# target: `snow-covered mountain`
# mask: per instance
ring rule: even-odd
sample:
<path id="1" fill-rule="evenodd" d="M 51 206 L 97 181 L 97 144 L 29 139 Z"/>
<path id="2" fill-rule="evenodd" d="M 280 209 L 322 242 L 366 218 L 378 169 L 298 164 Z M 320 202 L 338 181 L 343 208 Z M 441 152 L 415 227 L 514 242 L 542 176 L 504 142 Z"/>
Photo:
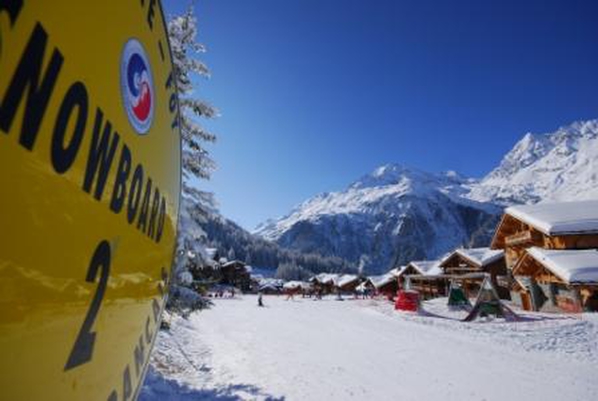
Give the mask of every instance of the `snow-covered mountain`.
<path id="1" fill-rule="evenodd" d="M 556 132 L 538 135 L 527 133 L 504 158 L 498 167 L 491 172 L 479 183 L 473 186 L 469 197 L 478 201 L 493 202 L 503 205 L 536 203 L 540 201 L 558 201 L 592 199 L 598 199 L 598 119 L 581 122 L 576 122 L 568 126 L 559 128 Z"/>
<path id="2" fill-rule="evenodd" d="M 284 218 L 267 223 L 257 228 L 256 233 L 267 239 L 275 241 L 281 246 L 308 252 L 339 256 L 357 264 L 361 263 L 368 273 L 380 273 L 392 266 L 412 260 L 438 256 L 450 250 L 456 246 L 470 244 L 473 237 L 487 241 L 501 210 L 494 205 L 473 201 L 465 197 L 474 181 L 463 178 L 452 172 L 436 175 L 398 165 L 385 165 L 358 180 L 343 191 L 321 194 L 304 202 Z"/>
<path id="3" fill-rule="evenodd" d="M 343 191 L 320 194 L 302 203 L 282 219 L 269 221 L 257 227 L 255 233 L 282 246 L 302 251 L 342 257 L 354 263 L 359 263 L 370 273 L 377 273 L 414 259 L 435 258 L 459 245 L 487 245 L 503 206 L 518 203 L 534 203 L 544 200 L 558 200 L 598 198 L 598 119 L 574 124 L 559 129 L 555 133 L 539 135 L 527 134 L 505 157 L 498 167 L 481 180 L 466 178 L 453 172 L 433 174 L 395 164 L 385 165 L 362 177 Z"/>

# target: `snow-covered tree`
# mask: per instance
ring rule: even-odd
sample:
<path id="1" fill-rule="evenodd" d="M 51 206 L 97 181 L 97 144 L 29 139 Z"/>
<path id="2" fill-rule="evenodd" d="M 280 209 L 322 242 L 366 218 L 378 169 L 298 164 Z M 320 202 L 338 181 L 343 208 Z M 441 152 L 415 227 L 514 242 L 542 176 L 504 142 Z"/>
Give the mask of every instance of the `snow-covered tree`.
<path id="1" fill-rule="evenodd" d="M 180 115 L 179 123 L 182 141 L 182 193 L 179 218 L 177 256 L 175 262 L 170 305 L 176 305 L 176 309 L 187 308 L 194 309 L 202 304 L 200 299 L 194 299 L 189 292 L 181 289 L 190 286 L 188 269 L 212 263 L 205 250 L 205 234 L 200 225 L 207 215 L 215 210 L 214 194 L 198 189 L 198 182 L 209 178 L 216 165 L 206 148 L 206 144 L 214 142 L 216 137 L 199 123 L 199 119 L 210 119 L 218 116 L 218 110 L 197 95 L 196 78 L 206 78 L 210 76 L 208 68 L 198 57 L 207 49 L 197 41 L 197 20 L 191 7 L 185 13 L 172 17 L 168 23 L 168 31 L 174 65 L 173 74 L 178 96 L 178 103 Z M 179 294 L 186 294 L 182 298 Z"/>

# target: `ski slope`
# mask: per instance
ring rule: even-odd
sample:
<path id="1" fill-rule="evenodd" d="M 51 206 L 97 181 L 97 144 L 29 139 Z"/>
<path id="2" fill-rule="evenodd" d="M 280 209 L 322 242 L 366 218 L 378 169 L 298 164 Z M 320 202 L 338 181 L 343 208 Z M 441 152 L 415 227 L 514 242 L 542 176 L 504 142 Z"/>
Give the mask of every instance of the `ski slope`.
<path id="1" fill-rule="evenodd" d="M 346 300 L 341 302 L 329 297 L 319 301 L 298 298 L 287 302 L 284 297 L 264 296 L 265 308 L 258 308 L 256 296 L 218 300 L 212 309 L 195 314 L 189 320 L 173 319 L 171 330 L 161 332 L 151 360 L 151 367 L 139 400 L 367 400 L 512 400 L 598 400 L 598 381 L 594 379 L 598 366 L 598 316 L 587 314 L 580 316 L 526 314 L 523 321 L 515 323 L 500 321 L 465 323 L 445 318 L 399 313 L 394 311 L 390 302 L 379 300 Z M 432 313 L 443 313 L 443 300 L 436 300 L 425 307 Z"/>

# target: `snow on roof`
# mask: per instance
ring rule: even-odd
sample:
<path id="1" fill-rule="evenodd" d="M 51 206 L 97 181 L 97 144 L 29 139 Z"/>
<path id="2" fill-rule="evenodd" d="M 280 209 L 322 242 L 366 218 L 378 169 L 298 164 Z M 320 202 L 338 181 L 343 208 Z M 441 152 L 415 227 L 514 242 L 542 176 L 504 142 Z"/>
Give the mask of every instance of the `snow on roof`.
<path id="1" fill-rule="evenodd" d="M 260 290 L 269 288 L 278 290 L 281 289 L 284 283 L 283 280 L 279 279 L 269 278 L 264 278 L 259 281 L 259 288 Z"/>
<path id="2" fill-rule="evenodd" d="M 401 267 L 394 268 L 387 272 L 389 273 L 386 274 L 390 274 L 396 277 L 400 276 L 404 270 L 405 270 L 406 266 L 399 266 Z"/>
<path id="3" fill-rule="evenodd" d="M 493 250 L 487 247 L 481 247 L 479 248 L 474 248 L 466 249 L 462 248 L 455 250 L 455 252 L 479 265 L 480 266 L 484 266 L 493 262 L 503 257 L 505 252 L 502 250 Z"/>
<path id="4" fill-rule="evenodd" d="M 231 260 L 233 261 L 228 261 L 222 264 L 224 265 L 221 266 L 225 267 L 234 265 L 239 264 L 237 265 L 242 265 L 246 268 L 247 266 L 244 265 L 244 263 L 238 260 Z"/>
<path id="5" fill-rule="evenodd" d="M 360 278 L 356 275 L 348 274 L 343 274 L 336 279 L 336 285 L 340 287 L 342 287 L 355 281 L 359 279 Z"/>
<path id="6" fill-rule="evenodd" d="M 338 274 L 328 273 L 321 273 L 311 278 L 310 281 L 314 280 L 320 283 L 325 284 L 335 284 L 339 276 Z"/>
<path id="7" fill-rule="evenodd" d="M 275 284 L 276 283 L 266 282 L 268 283 L 261 284 L 259 288 L 259 291 L 262 291 L 266 289 L 270 289 L 278 291 L 281 287 Z"/>
<path id="8" fill-rule="evenodd" d="M 208 257 L 212 259 L 216 256 L 217 252 L 217 248 L 206 248 L 205 251 Z"/>
<path id="9" fill-rule="evenodd" d="M 433 276 L 437 275 L 442 274 L 442 270 L 439 266 L 440 262 L 440 261 L 436 260 L 432 261 L 413 261 L 409 263 L 421 274 L 428 276 Z"/>
<path id="10" fill-rule="evenodd" d="M 283 288 L 288 289 L 292 289 L 307 288 L 310 286 L 305 283 L 301 281 L 289 281 L 285 283 L 284 282 Z"/>
<path id="11" fill-rule="evenodd" d="M 589 201 L 563 202 L 557 203 L 545 203 L 530 205 L 524 205 L 508 207 L 504 212 L 534 227 L 548 235 L 583 233 L 598 233 L 598 200 L 591 200 Z"/>
<path id="12" fill-rule="evenodd" d="M 378 288 L 391 282 L 397 278 L 393 275 L 389 274 L 383 274 L 385 275 L 377 276 L 373 276 L 369 278 L 373 285 L 377 288 Z"/>
<path id="13" fill-rule="evenodd" d="M 594 249 L 582 250 L 552 250 L 533 247 L 526 250 L 530 255 L 560 278 L 569 283 L 598 283 L 598 250 Z"/>

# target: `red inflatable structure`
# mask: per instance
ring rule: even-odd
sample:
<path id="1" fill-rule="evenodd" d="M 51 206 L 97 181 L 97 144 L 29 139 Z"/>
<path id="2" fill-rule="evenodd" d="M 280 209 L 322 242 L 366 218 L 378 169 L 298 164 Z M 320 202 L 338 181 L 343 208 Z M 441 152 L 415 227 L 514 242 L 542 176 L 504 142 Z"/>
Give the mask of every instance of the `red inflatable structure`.
<path id="1" fill-rule="evenodd" d="M 417 291 L 409 290 L 399 290 L 397 294 L 397 298 L 395 304 L 395 308 L 396 310 L 417 312 L 419 305 L 419 294 Z"/>

